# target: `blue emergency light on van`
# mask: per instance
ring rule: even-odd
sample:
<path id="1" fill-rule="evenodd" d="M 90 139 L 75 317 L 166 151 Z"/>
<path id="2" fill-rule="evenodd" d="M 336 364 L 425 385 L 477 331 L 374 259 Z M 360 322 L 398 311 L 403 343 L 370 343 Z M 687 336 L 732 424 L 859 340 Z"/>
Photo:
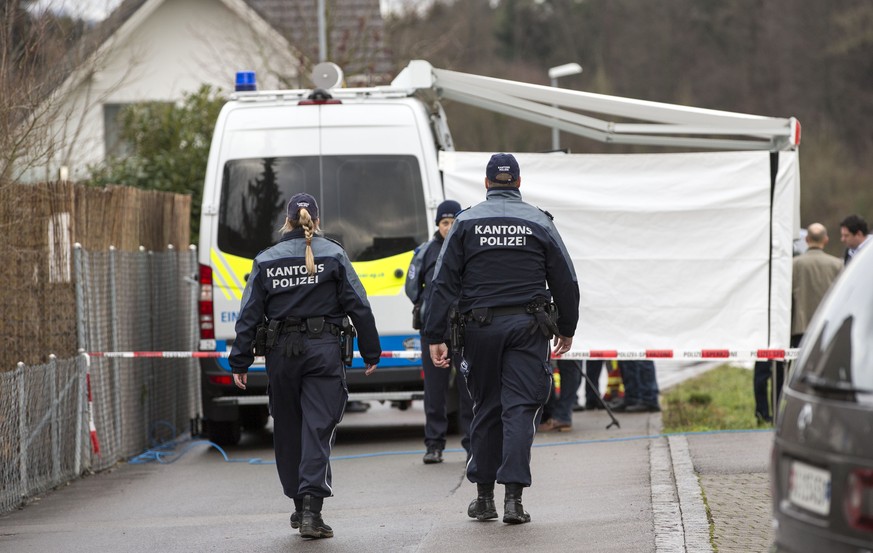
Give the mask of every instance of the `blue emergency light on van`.
<path id="1" fill-rule="evenodd" d="M 241 92 L 244 91 L 257 91 L 256 82 L 256 76 L 254 71 L 240 71 L 236 72 L 235 87 L 235 91 Z"/>

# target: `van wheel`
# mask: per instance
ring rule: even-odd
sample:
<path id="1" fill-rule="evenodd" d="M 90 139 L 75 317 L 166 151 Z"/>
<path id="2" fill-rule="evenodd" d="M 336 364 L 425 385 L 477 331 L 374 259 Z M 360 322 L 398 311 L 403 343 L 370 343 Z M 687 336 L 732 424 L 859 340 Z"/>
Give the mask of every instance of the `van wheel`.
<path id="1" fill-rule="evenodd" d="M 257 431 L 262 429 L 267 425 L 269 418 L 269 413 L 266 406 L 251 406 L 240 409 L 240 423 L 243 429 L 247 431 Z"/>
<path id="2" fill-rule="evenodd" d="M 207 436 L 210 441 L 221 446 L 229 446 L 238 444 L 241 438 L 241 425 L 239 421 L 208 421 L 207 426 Z"/>

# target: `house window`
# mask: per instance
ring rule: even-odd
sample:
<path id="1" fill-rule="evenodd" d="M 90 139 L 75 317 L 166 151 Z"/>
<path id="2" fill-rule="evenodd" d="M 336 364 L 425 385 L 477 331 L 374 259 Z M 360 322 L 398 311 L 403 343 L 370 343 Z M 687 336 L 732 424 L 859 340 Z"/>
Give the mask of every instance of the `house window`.
<path id="1" fill-rule="evenodd" d="M 113 157 L 121 157 L 130 154 L 132 150 L 131 144 L 122 138 L 122 116 L 124 108 L 132 104 L 104 104 L 103 108 L 104 112 L 104 126 L 105 156 L 107 159 Z"/>

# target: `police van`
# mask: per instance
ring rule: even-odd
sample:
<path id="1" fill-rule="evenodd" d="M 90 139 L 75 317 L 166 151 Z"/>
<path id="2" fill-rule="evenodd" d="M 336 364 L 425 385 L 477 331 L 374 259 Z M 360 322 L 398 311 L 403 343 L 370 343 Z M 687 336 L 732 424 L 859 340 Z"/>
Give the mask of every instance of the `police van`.
<path id="1" fill-rule="evenodd" d="M 219 115 L 210 151 L 203 196 L 200 243 L 200 327 L 202 351 L 229 351 L 244 285 L 256 253 L 274 243 L 284 219 L 285 202 L 294 192 L 310 192 L 318 201 L 323 232 L 343 244 L 365 288 L 373 308 L 384 351 L 419 350 L 419 336 L 411 327 L 411 306 L 403 291 L 406 272 L 416 246 L 430 237 L 436 207 L 447 194 L 465 206 L 482 200 L 482 172 L 488 152 L 455 152 L 440 100 L 456 101 L 601 142 L 697 150 L 729 150 L 736 154 L 701 158 L 680 153 L 658 154 L 667 171 L 665 179 L 696 184 L 748 169 L 770 192 L 768 205 L 752 236 L 797 236 L 799 216 L 799 172 L 797 160 L 801 124 L 794 118 L 764 117 L 604 95 L 437 69 L 424 60 L 412 60 L 387 87 L 341 88 L 342 71 L 331 63 L 314 68 L 314 90 L 256 91 L 253 73 L 238 74 L 238 87 Z M 613 210 L 604 208 L 602 222 L 596 209 L 568 202 L 567 189 L 607 182 L 623 182 L 651 173 L 651 154 L 590 157 L 584 166 L 584 155 L 549 154 L 524 161 L 528 181 L 541 183 L 527 197 L 539 206 L 559 214 L 572 231 L 563 235 L 574 262 L 592 260 L 592 235 L 612 224 Z M 226 443 L 238 440 L 241 426 L 254 428 L 267 422 L 265 368 L 256 364 L 249 373 L 250 393 L 243 395 L 234 387 L 227 359 L 203 359 L 202 364 L 203 415 L 208 436 Z M 670 340 L 700 326 L 688 318 L 688 295 L 660 303 L 678 306 L 676 311 L 660 308 L 664 319 L 653 325 L 649 311 L 633 316 L 611 307 L 597 311 L 597 294 L 588 294 L 580 306 L 588 340 L 621 336 L 647 336 L 656 327 Z M 384 358 L 374 376 L 364 379 L 360 359 L 347 373 L 351 398 L 391 401 L 402 408 L 423 395 L 423 378 L 419 359 Z M 763 293 L 777 324 L 758 333 L 771 337 L 788 324 L 783 305 L 790 296 L 790 262 L 780 261 L 780 248 L 772 248 L 759 281 L 770 285 Z M 671 218 L 664 226 L 683 230 L 696 225 L 677 223 L 677 213 L 657 188 L 644 185 L 646 215 L 663 212 Z M 651 227 L 627 228 L 634 220 L 645 226 L 647 217 L 629 217 L 622 220 L 626 236 L 649 233 Z M 611 266 L 615 264 L 611 232 L 598 242 Z M 588 272 L 588 290 L 615 286 L 613 275 L 598 284 Z M 601 188 L 577 193 L 578 198 L 603 197 Z M 718 289 L 723 270 L 714 271 L 711 287 Z M 714 202 L 735 216 L 737 212 L 721 198 Z M 648 306 L 649 295 L 627 305 Z M 751 309 L 761 304 L 758 296 L 750 293 Z M 683 233 L 664 244 L 685 243 Z M 680 272 L 702 278 L 697 267 Z M 749 333 L 735 324 L 740 341 Z M 724 325 L 710 324 L 724 338 Z M 649 250 L 629 255 L 653 258 Z M 688 194 L 697 195 L 706 188 L 695 186 Z M 609 314 L 618 311 L 627 316 L 613 320 Z M 586 221 L 604 223 L 581 228 Z M 682 259 L 701 259 L 694 253 Z"/>
<path id="2" fill-rule="evenodd" d="M 317 66 L 318 89 L 257 91 L 254 73 L 237 74 L 237 87 L 217 119 L 206 171 L 201 217 L 199 260 L 200 291 L 199 315 L 201 351 L 229 352 L 244 288 L 255 255 L 276 242 L 285 217 L 285 202 L 296 192 L 306 192 L 317 198 L 324 235 L 342 243 L 365 289 L 374 312 L 383 351 L 420 350 L 419 334 L 412 329 L 411 305 L 403 291 L 406 273 L 416 247 L 430 237 L 435 209 L 443 196 L 436 151 L 451 148 L 451 139 L 439 104 L 428 105 L 413 95 L 414 90 L 394 87 L 338 88 L 342 72 L 334 65 Z M 267 383 L 262 357 L 249 370 L 247 393 L 235 388 L 227 358 L 202 358 L 203 431 L 215 442 L 234 443 L 239 440 L 241 428 L 256 429 L 268 421 L 265 391 Z M 362 361 L 358 358 L 346 373 L 351 399 L 390 401 L 404 409 L 412 399 L 423 398 L 423 379 L 420 360 L 405 358 L 383 358 L 376 373 L 364 379 Z"/>

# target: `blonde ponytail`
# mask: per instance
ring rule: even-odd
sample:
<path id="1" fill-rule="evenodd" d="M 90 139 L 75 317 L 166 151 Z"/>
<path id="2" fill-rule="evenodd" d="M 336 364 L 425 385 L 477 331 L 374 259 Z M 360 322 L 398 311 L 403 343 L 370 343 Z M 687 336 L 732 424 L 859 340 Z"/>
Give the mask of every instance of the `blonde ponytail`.
<path id="1" fill-rule="evenodd" d="M 303 227 L 306 241 L 306 246 L 305 259 L 308 275 L 314 275 L 316 270 L 313 251 L 311 245 L 312 238 L 315 232 L 315 223 L 312 219 L 309 212 L 306 208 L 300 208 L 298 215 L 299 226 Z"/>

